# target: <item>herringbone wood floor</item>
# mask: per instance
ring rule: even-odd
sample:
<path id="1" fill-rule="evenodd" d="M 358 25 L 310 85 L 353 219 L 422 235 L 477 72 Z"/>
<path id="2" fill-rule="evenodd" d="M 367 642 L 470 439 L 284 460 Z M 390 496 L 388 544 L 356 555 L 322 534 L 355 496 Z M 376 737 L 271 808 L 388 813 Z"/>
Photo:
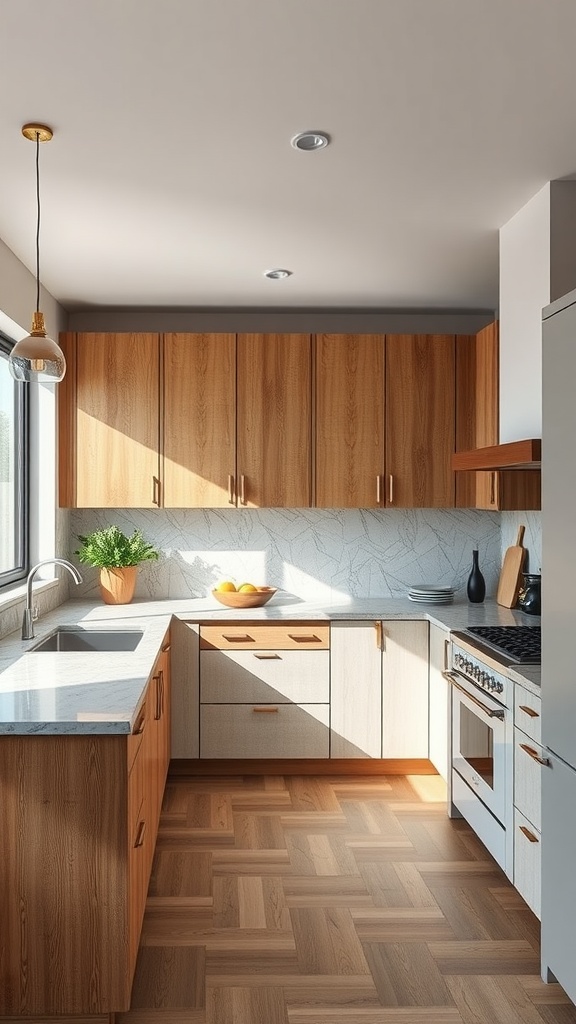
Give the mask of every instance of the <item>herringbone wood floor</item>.
<path id="1" fill-rule="evenodd" d="M 539 927 L 536 919 L 464 821 L 447 820 L 442 783 L 437 776 L 366 777 L 253 777 L 171 779 L 167 787 L 146 912 L 130 1013 L 117 1015 L 117 1024 L 544 1024 L 576 1024 L 576 1009 L 557 985 L 545 986 L 539 979 Z"/>

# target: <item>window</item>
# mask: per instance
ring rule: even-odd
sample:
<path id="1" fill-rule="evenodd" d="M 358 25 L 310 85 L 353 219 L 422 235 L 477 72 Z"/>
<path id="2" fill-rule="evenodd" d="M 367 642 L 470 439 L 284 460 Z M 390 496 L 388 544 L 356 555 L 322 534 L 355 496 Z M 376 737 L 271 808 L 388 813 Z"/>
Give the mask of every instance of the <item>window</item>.
<path id="1" fill-rule="evenodd" d="M 28 403 L 27 386 L 14 380 L 10 373 L 8 361 L 12 343 L 0 333 L 0 586 L 24 578 L 28 569 Z"/>

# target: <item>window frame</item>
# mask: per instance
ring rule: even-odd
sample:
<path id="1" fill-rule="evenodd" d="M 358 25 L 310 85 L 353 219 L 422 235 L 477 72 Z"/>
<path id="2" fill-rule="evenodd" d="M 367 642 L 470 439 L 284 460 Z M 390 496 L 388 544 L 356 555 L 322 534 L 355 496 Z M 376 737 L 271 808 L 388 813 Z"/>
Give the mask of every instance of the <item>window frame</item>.
<path id="1" fill-rule="evenodd" d="M 0 593 L 8 586 L 25 579 L 29 570 L 30 526 L 30 415 L 29 384 L 14 382 L 16 395 L 15 408 L 16 418 L 15 422 L 16 454 L 15 461 L 16 481 L 16 491 L 19 499 L 18 504 L 21 514 L 15 524 L 16 547 L 18 563 L 14 568 L 0 573 Z M 0 354 L 7 357 L 16 343 L 0 330 Z"/>

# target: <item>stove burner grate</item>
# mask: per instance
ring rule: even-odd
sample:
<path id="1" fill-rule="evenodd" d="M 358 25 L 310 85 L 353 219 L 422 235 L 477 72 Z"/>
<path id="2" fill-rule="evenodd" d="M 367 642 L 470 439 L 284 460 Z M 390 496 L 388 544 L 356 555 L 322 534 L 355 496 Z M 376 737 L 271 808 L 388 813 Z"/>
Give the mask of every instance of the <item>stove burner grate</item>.
<path id="1" fill-rule="evenodd" d="M 466 633 L 479 640 L 486 646 L 513 659 L 514 663 L 521 664 L 540 664 L 541 658 L 541 631 L 540 626 L 480 626 L 467 628 Z"/>

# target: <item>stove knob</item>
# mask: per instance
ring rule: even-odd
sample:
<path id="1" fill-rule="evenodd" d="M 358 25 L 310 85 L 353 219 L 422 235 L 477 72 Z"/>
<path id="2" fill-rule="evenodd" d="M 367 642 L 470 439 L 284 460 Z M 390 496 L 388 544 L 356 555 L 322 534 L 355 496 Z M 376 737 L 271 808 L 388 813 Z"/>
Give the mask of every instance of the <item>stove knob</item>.
<path id="1" fill-rule="evenodd" d="M 500 682 L 497 682 L 496 686 L 496 690 L 498 693 L 502 693 L 504 689 L 504 685 Z"/>
<path id="2" fill-rule="evenodd" d="M 455 659 L 458 666 L 462 667 L 464 664 L 465 660 L 464 656 L 460 653 L 456 655 L 456 659 Z"/>
<path id="3" fill-rule="evenodd" d="M 470 674 L 472 670 L 473 666 L 472 662 L 468 660 L 466 660 L 465 665 L 465 669 L 466 673 Z"/>
<path id="4" fill-rule="evenodd" d="M 476 680 L 479 680 L 481 676 L 481 672 L 480 667 L 476 665 L 473 670 L 473 675 Z"/>
<path id="5" fill-rule="evenodd" d="M 485 671 L 481 673 L 481 677 L 480 681 L 482 686 L 486 688 L 487 688 L 489 679 L 489 674 Z"/>
<path id="6" fill-rule="evenodd" d="M 494 677 L 493 676 L 489 676 L 489 687 L 490 691 L 494 691 L 496 687 L 496 681 Z"/>

